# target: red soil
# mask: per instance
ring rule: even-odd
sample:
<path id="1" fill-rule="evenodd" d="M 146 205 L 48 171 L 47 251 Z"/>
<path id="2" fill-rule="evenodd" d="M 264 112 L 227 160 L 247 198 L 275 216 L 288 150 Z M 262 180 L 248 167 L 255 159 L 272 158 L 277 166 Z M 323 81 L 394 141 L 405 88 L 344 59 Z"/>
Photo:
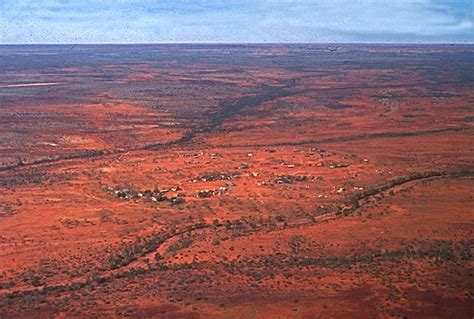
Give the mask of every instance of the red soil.
<path id="1" fill-rule="evenodd" d="M 162 318 L 366 318 L 404 317 L 413 318 L 473 318 L 472 250 L 474 243 L 473 184 L 473 107 L 472 70 L 473 47 L 346 47 L 335 53 L 320 48 L 245 47 L 187 50 L 162 47 L 171 56 L 147 58 L 123 65 L 124 53 L 92 68 L 92 60 L 67 67 L 31 66 L 31 70 L 5 73 L 0 80 L 9 84 L 27 76 L 23 83 L 61 83 L 50 87 L 0 87 L 0 160 L 0 318 L 72 318 L 105 317 Z M 453 58 L 439 67 L 432 58 L 444 54 Z"/>

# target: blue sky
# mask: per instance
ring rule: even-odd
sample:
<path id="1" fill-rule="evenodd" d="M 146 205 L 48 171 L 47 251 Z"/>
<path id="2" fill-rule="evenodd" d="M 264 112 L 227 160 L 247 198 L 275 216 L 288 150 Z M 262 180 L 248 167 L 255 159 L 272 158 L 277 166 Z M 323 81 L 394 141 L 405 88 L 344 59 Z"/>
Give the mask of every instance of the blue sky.
<path id="1" fill-rule="evenodd" d="M 254 42 L 270 43 L 291 42 L 447 42 L 474 42 L 473 19 L 473 0 L 127 0 L 0 0 L 0 43 L 118 43 L 205 42 L 245 43 Z"/>

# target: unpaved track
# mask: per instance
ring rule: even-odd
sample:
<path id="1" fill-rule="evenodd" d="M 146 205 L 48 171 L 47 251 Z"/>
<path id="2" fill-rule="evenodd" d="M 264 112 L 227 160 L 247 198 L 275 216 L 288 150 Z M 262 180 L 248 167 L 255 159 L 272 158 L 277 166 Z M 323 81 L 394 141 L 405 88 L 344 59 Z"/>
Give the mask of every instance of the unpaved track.
<path id="1" fill-rule="evenodd" d="M 424 180 L 447 178 L 474 177 L 474 171 L 464 169 L 445 172 L 447 171 L 434 171 L 416 172 L 409 175 L 403 176 L 393 179 L 360 193 L 354 195 L 345 203 L 352 206 L 349 212 L 340 214 L 336 211 L 323 214 L 313 220 L 290 224 L 282 228 L 275 229 L 271 231 L 280 231 L 283 229 L 308 226 L 340 219 L 349 215 L 356 210 L 362 210 L 364 201 L 381 193 L 386 192 L 394 188 L 401 187 Z M 224 225 L 199 224 L 187 226 L 185 229 L 170 234 L 159 241 L 154 249 L 114 269 L 103 271 L 96 279 L 96 283 L 111 281 L 122 276 L 127 272 L 146 272 L 146 269 L 140 267 L 140 260 L 153 255 L 171 240 L 179 236 L 203 230 L 212 229 L 221 229 L 225 227 Z M 49 292 L 80 289 L 92 283 L 89 274 L 72 279 L 59 281 L 35 288 L 25 285 L 7 289 L 0 290 L 0 296 L 11 298 L 21 297 L 30 294 L 46 294 Z M 263 229 L 255 229 L 256 233 Z"/>

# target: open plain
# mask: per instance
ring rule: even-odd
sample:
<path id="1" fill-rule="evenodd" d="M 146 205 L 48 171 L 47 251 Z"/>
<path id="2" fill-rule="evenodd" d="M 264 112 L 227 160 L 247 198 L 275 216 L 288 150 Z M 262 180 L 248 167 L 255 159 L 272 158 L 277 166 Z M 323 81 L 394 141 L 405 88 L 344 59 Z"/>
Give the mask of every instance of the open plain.
<path id="1" fill-rule="evenodd" d="M 474 45 L 77 45 L 73 46 L 0 46 L 0 319 L 9 318 L 409 318 L 472 318 L 474 314 L 474 199 Z"/>

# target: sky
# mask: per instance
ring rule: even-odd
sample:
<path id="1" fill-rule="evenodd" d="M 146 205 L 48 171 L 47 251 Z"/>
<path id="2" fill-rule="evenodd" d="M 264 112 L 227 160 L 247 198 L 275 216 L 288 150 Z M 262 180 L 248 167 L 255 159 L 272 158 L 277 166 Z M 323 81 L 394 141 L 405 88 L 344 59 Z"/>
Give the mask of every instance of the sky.
<path id="1" fill-rule="evenodd" d="M 418 43 L 423 42 L 474 43 L 473 16 L 473 0 L 127 0 L 0 0 L 0 44 L 53 43 L 180 43 L 184 42 L 213 43 L 312 43 L 373 42 Z"/>

